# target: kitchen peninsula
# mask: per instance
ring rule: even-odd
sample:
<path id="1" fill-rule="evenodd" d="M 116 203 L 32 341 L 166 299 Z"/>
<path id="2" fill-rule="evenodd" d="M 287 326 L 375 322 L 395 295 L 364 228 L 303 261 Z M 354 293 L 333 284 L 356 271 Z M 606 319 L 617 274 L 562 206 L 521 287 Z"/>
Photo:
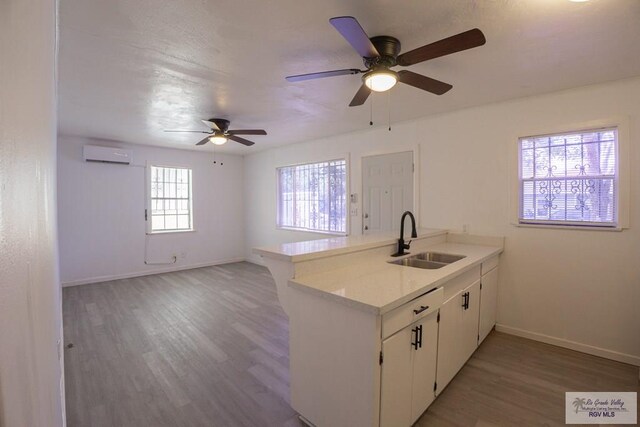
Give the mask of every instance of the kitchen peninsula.
<path id="1" fill-rule="evenodd" d="M 271 248 L 256 248 L 275 279 L 281 304 L 289 317 L 291 405 L 306 423 L 317 426 L 411 426 L 461 368 L 495 324 L 499 254 L 503 251 L 503 238 L 451 233 L 444 230 L 421 229 L 411 243 L 409 254 L 394 258 L 398 239 L 389 234 L 341 237 L 285 244 Z"/>

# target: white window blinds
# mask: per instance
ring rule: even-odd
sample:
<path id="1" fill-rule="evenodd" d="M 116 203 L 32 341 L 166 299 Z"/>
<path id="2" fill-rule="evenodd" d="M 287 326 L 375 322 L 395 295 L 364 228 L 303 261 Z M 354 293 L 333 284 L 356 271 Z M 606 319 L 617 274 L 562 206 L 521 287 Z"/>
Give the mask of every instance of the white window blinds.
<path id="1" fill-rule="evenodd" d="M 520 208 L 519 217 L 520 223 L 606 227 L 617 227 L 617 128 L 609 128 L 577 132 L 521 138 L 519 144 Z"/>
<path id="2" fill-rule="evenodd" d="M 277 227 L 314 231 L 341 233 L 346 233 L 347 209 L 346 195 L 347 191 L 346 180 L 347 182 L 346 159 L 277 168 L 277 179 L 278 183 L 277 196 L 278 201 L 277 222 Z"/>

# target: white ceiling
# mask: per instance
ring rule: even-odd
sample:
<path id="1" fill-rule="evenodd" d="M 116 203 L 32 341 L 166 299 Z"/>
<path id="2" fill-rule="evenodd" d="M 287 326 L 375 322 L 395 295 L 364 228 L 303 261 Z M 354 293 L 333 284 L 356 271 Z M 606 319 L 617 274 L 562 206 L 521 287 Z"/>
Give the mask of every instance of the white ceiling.
<path id="1" fill-rule="evenodd" d="M 400 84 L 390 92 L 392 122 L 523 96 L 640 75 L 640 0 L 594 0 L 579 4 L 564 0 L 431 0 L 427 1 L 367 0 L 243 0 L 60 0 L 59 81 L 59 132 L 65 134 L 188 149 L 202 137 L 196 134 L 166 134 L 162 129 L 205 129 L 198 119 L 213 117 L 229 118 L 233 128 L 265 128 L 270 135 L 251 137 L 257 144 L 249 148 L 230 141 L 220 151 L 244 154 L 269 147 L 368 128 L 371 97 L 363 107 L 347 107 L 360 84 L 360 76 L 346 76 L 296 83 L 286 83 L 286 75 L 345 68 L 363 68 L 361 59 L 327 21 L 333 16 L 354 15 L 370 36 L 386 34 L 401 39 L 403 52 L 475 27 L 485 32 L 487 45 L 430 61 L 408 68 L 454 85 L 454 89 L 440 97 Z M 387 125 L 387 94 L 377 94 L 373 97 L 375 125 Z"/>

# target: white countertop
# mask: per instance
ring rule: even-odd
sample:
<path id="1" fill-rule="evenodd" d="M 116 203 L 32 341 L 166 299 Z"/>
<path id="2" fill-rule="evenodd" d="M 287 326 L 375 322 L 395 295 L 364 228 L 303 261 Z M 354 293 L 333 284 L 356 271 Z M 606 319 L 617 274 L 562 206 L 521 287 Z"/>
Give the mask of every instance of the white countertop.
<path id="1" fill-rule="evenodd" d="M 271 247 L 254 248 L 253 253 L 266 257 L 292 262 L 306 261 L 331 256 L 361 251 L 377 247 L 393 244 L 397 244 L 398 238 L 398 232 L 367 235 L 344 236 L 300 242 L 286 243 Z M 414 240 L 446 234 L 447 230 L 433 229 L 417 229 L 418 237 Z M 405 233 L 407 237 L 410 233 L 410 229 L 405 229 Z"/>
<path id="2" fill-rule="evenodd" d="M 398 258 L 384 257 L 377 257 L 361 264 L 297 278 L 289 280 L 289 286 L 317 294 L 357 308 L 379 314 L 383 314 L 409 301 L 459 275 L 488 259 L 502 252 L 503 247 L 453 243 L 442 243 L 430 247 L 429 251 L 461 255 L 465 255 L 465 258 L 438 269 L 429 270 L 391 264 L 387 262 Z M 389 242 L 394 243 L 395 238 Z M 306 244 L 311 242 L 301 242 Z"/>

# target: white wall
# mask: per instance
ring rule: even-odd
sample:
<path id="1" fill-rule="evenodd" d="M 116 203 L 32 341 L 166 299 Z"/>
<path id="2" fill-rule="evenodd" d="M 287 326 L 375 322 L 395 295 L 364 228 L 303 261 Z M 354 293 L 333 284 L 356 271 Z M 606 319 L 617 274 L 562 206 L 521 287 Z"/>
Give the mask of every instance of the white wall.
<path id="1" fill-rule="evenodd" d="M 419 144 L 419 221 L 421 226 L 461 230 L 466 223 L 471 233 L 506 236 L 506 249 L 501 262 L 498 322 L 503 330 L 640 365 L 640 215 L 640 142 L 640 79 L 636 78 L 468 109 L 409 122 L 394 124 L 392 133 L 383 127 L 367 131 L 296 144 L 253 154 L 245 158 L 245 171 L 247 258 L 259 262 L 251 252 L 252 247 L 325 236 L 275 229 L 275 167 L 286 164 L 316 160 L 349 152 L 351 160 L 351 192 L 361 193 L 360 157 L 384 151 L 401 151 Z M 518 136 L 561 130 L 570 130 L 575 126 L 617 116 L 628 116 L 630 126 L 631 170 L 630 229 L 619 232 L 522 228 L 511 224 L 509 197 L 510 170 L 515 166 L 510 154 Z M 360 217 L 352 217 L 352 231 L 357 234 L 361 227 Z M 438 98 L 425 96 L 425 102 L 438 102 Z"/>
<path id="2" fill-rule="evenodd" d="M 129 145 L 99 140 L 60 136 L 58 151 L 58 211 L 59 215 L 61 279 L 64 285 L 78 284 L 240 260 L 244 259 L 243 188 L 243 158 L 235 155 L 216 155 L 217 164 L 213 164 L 212 152 L 168 149 L 138 145 Z M 164 165 L 186 166 L 193 169 L 193 203 L 195 232 L 147 235 L 144 218 L 146 183 L 145 166 L 147 162 Z M 133 149 L 133 166 L 83 162 L 82 146 L 86 144 L 123 147 Z M 148 245 L 148 262 L 171 262 L 174 254 L 178 257 L 177 263 L 169 265 L 144 265 L 145 239 Z"/>
<path id="3" fill-rule="evenodd" d="M 55 37 L 56 1 L 4 0 L 0 4 L 0 252 L 1 256 L 0 267 L 0 426 L 13 427 L 63 426 L 64 420 L 62 361 L 58 356 L 62 333 L 61 310 L 61 295 L 58 277 L 56 233 L 56 145 L 56 94 L 55 67 L 56 41 Z"/>

